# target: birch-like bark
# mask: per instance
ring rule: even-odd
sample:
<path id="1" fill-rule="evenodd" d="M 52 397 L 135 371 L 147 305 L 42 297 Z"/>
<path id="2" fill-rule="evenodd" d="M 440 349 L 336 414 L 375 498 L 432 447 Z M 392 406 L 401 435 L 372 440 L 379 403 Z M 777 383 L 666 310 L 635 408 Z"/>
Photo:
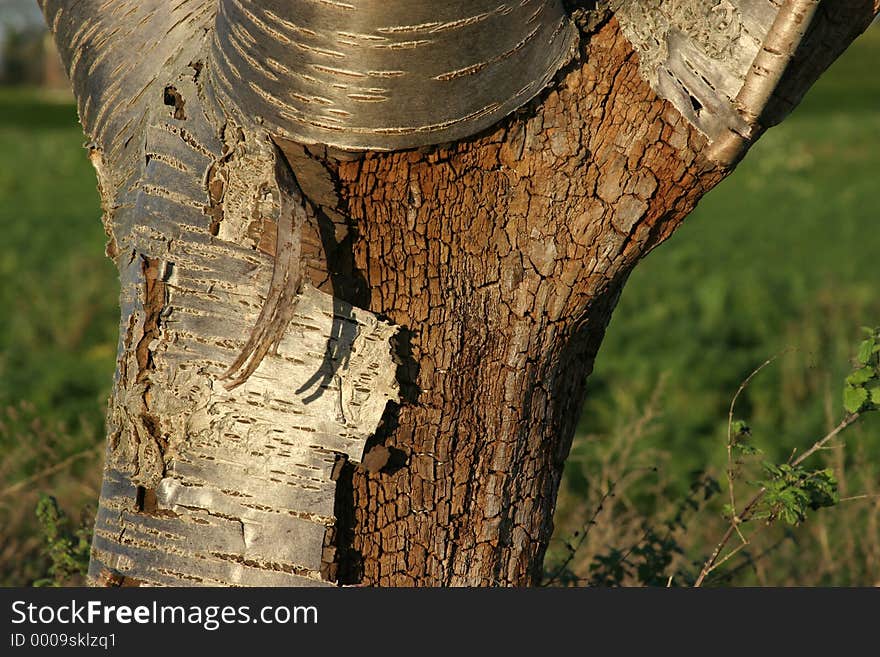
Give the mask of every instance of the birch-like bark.
<path id="1" fill-rule="evenodd" d="M 424 3 L 419 15 L 376 14 L 376 3 L 181 0 L 42 0 L 42 6 L 71 75 L 102 196 L 109 254 L 119 268 L 122 287 L 119 359 L 108 419 L 107 463 L 90 570 L 93 583 L 286 585 L 334 583 L 448 585 L 526 584 L 536 581 L 552 526 L 550 518 L 587 376 L 623 283 L 638 260 L 672 233 L 698 200 L 730 170 L 705 156 L 718 130 L 749 125 L 735 102 L 773 21 L 778 2 L 685 2 L 666 5 L 619 3 L 617 18 L 584 3 L 572 10 L 581 32 L 571 61 L 574 29 L 557 2 L 486 3 Z M 870 20 L 878 3 L 822 3 L 805 38 L 821 40 L 806 58 L 796 54 L 767 104 L 792 101 Z M 222 375 L 255 353 L 257 366 L 227 388 Z M 493 55 L 479 31 L 491 27 L 499 46 Z M 436 63 L 420 81 L 391 72 L 424 70 Z M 645 16 L 661 31 L 646 39 Z M 401 151 L 444 138 L 457 142 Z M 718 23 L 720 5 L 737 10 Z"/>

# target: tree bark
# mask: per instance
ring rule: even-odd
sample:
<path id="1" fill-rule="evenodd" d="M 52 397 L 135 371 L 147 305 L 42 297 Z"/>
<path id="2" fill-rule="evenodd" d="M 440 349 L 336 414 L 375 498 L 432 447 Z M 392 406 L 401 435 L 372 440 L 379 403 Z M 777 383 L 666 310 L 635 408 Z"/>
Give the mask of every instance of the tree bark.
<path id="1" fill-rule="evenodd" d="M 469 143 L 425 153 L 411 152 L 372 156 L 336 167 L 344 212 L 358 223 L 353 248 L 356 269 L 365 273 L 365 305 L 408 331 L 411 351 L 408 375 L 414 403 L 403 404 L 380 440 L 400 462 L 377 473 L 352 469 L 349 498 L 339 500 L 340 509 L 355 509 L 342 544 L 342 581 L 390 584 L 496 585 L 536 583 L 552 528 L 551 518 L 562 469 L 583 399 L 584 383 L 623 284 L 636 261 L 671 233 L 702 195 L 724 175 L 698 155 L 706 142 L 640 78 L 634 53 L 613 20 L 593 36 L 582 55 L 583 65 L 574 67 L 553 90 L 519 117 Z"/>
<path id="2" fill-rule="evenodd" d="M 155 3 L 117 4 L 118 12 L 136 11 L 123 34 L 103 15 L 88 29 L 63 23 L 64 1 L 44 0 L 43 7 L 72 73 L 102 192 L 110 254 L 120 268 L 122 320 L 117 378 L 108 420 L 109 444 L 90 575 L 94 583 L 200 584 L 529 585 L 539 580 L 561 474 L 584 395 L 584 385 L 621 289 L 635 264 L 671 234 L 699 200 L 731 170 L 706 156 L 718 116 L 728 120 L 742 107 L 690 119 L 653 89 L 620 21 L 599 11 L 585 27 L 577 54 L 539 97 L 476 136 L 414 150 L 357 153 L 295 142 L 290 134 L 248 120 L 225 93 L 214 95 L 210 3 L 192 0 L 163 11 Z M 876 3 L 844 3 L 820 17 L 807 39 L 828 39 L 824 59 L 815 55 L 783 78 L 784 99 L 792 99 L 868 24 Z M 259 317 L 273 317 L 273 350 L 239 386 L 225 387 L 220 380 Z M 114 58 L 130 47 L 138 24 L 144 44 L 164 40 L 163 59 L 121 73 Z M 732 123 L 746 144 L 763 130 L 761 109 Z M 308 201 L 299 215 L 294 210 L 299 189 Z M 87 35 L 104 50 L 80 48 Z M 307 286 L 295 298 L 300 269 Z"/>

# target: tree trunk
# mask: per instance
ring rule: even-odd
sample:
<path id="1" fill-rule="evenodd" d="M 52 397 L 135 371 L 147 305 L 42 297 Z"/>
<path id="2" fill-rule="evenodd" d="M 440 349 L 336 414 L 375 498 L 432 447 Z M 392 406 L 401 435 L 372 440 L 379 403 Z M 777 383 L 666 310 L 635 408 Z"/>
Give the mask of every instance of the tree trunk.
<path id="1" fill-rule="evenodd" d="M 551 519 L 563 465 L 583 400 L 584 383 L 623 284 L 636 260 L 667 236 L 722 174 L 697 156 L 705 141 L 641 80 L 632 50 L 613 21 L 594 36 L 582 56 L 586 64 L 571 71 L 541 102 L 516 119 L 464 145 L 430 152 L 377 155 L 336 167 L 344 212 L 356 221 L 355 267 L 364 273 L 367 295 L 359 302 L 406 330 L 410 345 L 408 377 L 413 393 L 378 438 L 400 463 L 377 473 L 352 468 L 339 507 L 355 509 L 343 528 L 342 580 L 378 584 L 423 583 L 457 585 L 534 584 L 552 528 Z"/>
<path id="2" fill-rule="evenodd" d="M 109 252 L 120 268 L 122 317 L 118 369 L 108 420 L 108 453 L 90 574 L 94 583 L 297 585 L 329 583 L 377 585 L 526 585 L 538 582 L 562 470 L 584 395 L 584 384 L 622 287 L 636 262 L 667 237 L 771 121 L 765 107 L 737 107 L 734 99 L 761 42 L 730 36 L 731 63 L 700 91 L 686 81 L 668 93 L 676 64 L 661 67 L 623 2 L 617 19 L 600 10 L 582 13 L 579 52 L 539 97 L 475 136 L 415 150 L 353 152 L 297 142 L 302 136 L 275 126 L 271 113 L 255 121 L 231 99 L 246 80 L 228 79 L 249 61 L 245 53 L 227 67 L 210 59 L 214 4 L 194 0 L 158 11 L 153 3 L 118 3 L 87 30 L 63 20 L 64 1 L 44 0 L 44 9 L 75 81 L 104 200 Z M 877 8 L 873 3 L 841 3 L 847 6 L 817 18 L 807 38 L 826 44 L 782 80 L 789 105 L 867 23 Z M 266 325 L 262 345 L 275 348 L 226 386 L 223 377 L 255 326 Z M 144 61 L 121 73 L 116 63 L 142 44 Z M 731 75 L 738 81 L 723 105 L 710 102 Z M 127 15 L 125 31 L 112 21 L 114 11 Z M 667 15 L 665 30 L 685 29 Z M 149 50 L 162 42 L 160 64 Z M 81 47 L 87 38 L 104 49 Z"/>

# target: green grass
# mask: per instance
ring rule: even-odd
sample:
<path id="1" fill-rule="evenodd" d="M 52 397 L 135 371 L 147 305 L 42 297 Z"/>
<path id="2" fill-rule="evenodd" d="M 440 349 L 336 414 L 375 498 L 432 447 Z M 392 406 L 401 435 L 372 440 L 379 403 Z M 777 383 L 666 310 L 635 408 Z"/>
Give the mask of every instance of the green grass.
<path id="1" fill-rule="evenodd" d="M 45 564 L 38 558 L 39 542 L 34 513 L 38 492 L 45 489 L 58 497 L 73 519 L 79 516 L 81 508 L 96 496 L 100 451 L 90 451 L 103 440 L 103 419 L 114 366 L 117 335 L 117 286 L 114 266 L 103 254 L 104 239 L 94 175 L 82 145 L 84 140 L 72 102 L 29 90 L 0 90 L 0 269 L 0 448 L 0 584 L 25 584 L 42 574 Z M 53 472 L 46 470 L 68 458 L 68 465 Z M 30 482 L 26 487 L 9 488 L 22 481 Z"/>
<path id="2" fill-rule="evenodd" d="M 83 138 L 72 104 L 42 101 L 37 96 L 17 90 L 0 95 L 0 229 L 5 239 L 0 254 L 0 303 L 5 310 L 0 326 L 0 404 L 24 400 L 32 401 L 38 410 L 71 424 L 84 415 L 95 424 L 101 421 L 115 355 L 117 298 L 114 267 L 102 254 L 103 233 L 94 175 L 82 146 Z"/>

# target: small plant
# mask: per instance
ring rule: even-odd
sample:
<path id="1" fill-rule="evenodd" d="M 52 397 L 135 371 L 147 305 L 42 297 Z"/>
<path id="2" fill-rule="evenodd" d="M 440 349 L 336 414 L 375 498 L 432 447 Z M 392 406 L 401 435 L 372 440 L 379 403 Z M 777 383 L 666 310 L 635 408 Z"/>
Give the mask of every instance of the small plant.
<path id="1" fill-rule="evenodd" d="M 846 378 L 843 389 L 844 416 L 837 425 L 799 455 L 797 449 L 782 463 L 768 459 L 754 441 L 751 426 L 735 416 L 736 402 L 755 377 L 779 356 L 774 356 L 760 365 L 741 383 L 730 404 L 727 425 L 726 503 L 722 505 L 723 535 L 707 558 L 688 564 L 684 562 L 688 524 L 692 527 L 695 515 L 707 511 L 707 502 L 723 489 L 714 478 L 702 472 L 696 474 L 689 492 L 666 521 L 642 517 L 640 533 L 622 545 L 613 545 L 603 551 L 593 553 L 586 576 L 577 577 L 572 567 L 576 556 L 597 524 L 597 518 L 615 497 L 616 481 L 612 481 L 600 499 L 590 520 L 564 544 L 565 556 L 561 564 L 546 576 L 545 585 L 572 585 L 611 586 L 632 585 L 655 586 L 699 586 L 725 581 L 743 568 L 755 563 L 795 537 L 790 528 L 802 524 L 813 510 L 839 505 L 838 481 L 834 470 L 827 467 L 810 467 L 809 461 L 817 452 L 843 446 L 832 442 L 848 427 L 866 413 L 880 409 L 880 328 L 865 329 L 866 338 L 860 343 L 854 369 Z M 754 555 L 748 551 L 756 536 L 767 528 L 778 525 L 784 528 L 780 539 Z M 737 563 L 723 572 L 718 569 L 738 556 Z M 747 491 L 751 495 L 745 505 L 739 502 Z M 865 499 L 871 495 L 857 495 L 845 499 Z"/>
<path id="2" fill-rule="evenodd" d="M 582 531 L 576 532 L 573 538 L 565 543 L 567 554 L 565 560 L 545 580 L 545 586 L 557 585 L 570 586 L 584 583 L 590 586 L 614 587 L 627 585 L 656 586 L 683 585 L 694 581 L 694 575 L 681 568 L 676 569 L 671 575 L 667 574 L 679 555 L 684 555 L 685 550 L 680 541 L 680 534 L 686 530 L 689 517 L 701 510 L 721 489 L 716 479 L 704 472 L 695 472 L 693 476 L 689 491 L 667 519 L 656 525 L 647 520 L 643 520 L 639 537 L 624 548 L 612 547 L 605 552 L 595 555 L 589 567 L 589 576 L 580 580 L 572 571 L 571 565 L 578 551 L 584 543 L 604 506 L 613 497 L 616 484 L 612 482 L 610 489 L 603 497 L 593 516 Z"/>
<path id="3" fill-rule="evenodd" d="M 830 443 L 865 413 L 880 408 L 880 328 L 864 328 L 866 337 L 859 346 L 856 365 L 845 381 L 843 392 L 844 417 L 833 429 L 798 456 L 795 450 L 786 462 L 779 464 L 761 458 L 763 453 L 750 443 L 751 431 L 745 422 L 734 419 L 735 402 L 754 377 L 765 367 L 774 361 L 775 357 L 764 362 L 741 384 L 731 403 L 728 419 L 728 465 L 727 472 L 729 500 L 722 511 L 729 522 L 728 528 L 701 569 L 693 586 L 701 586 L 708 575 L 749 545 L 757 533 L 779 521 L 795 526 L 806 520 L 808 511 L 836 505 L 840 501 L 837 480 L 830 468 L 809 468 L 803 464 L 818 451 L 828 448 Z M 744 506 L 740 507 L 736 503 L 735 482 L 742 477 L 743 468 L 748 465 L 757 465 L 764 477 L 747 483 L 756 491 Z M 735 534 L 741 542 L 735 547 L 726 549 Z M 748 527 L 752 531 L 749 537 L 742 531 Z M 764 521 L 762 526 L 754 526 L 756 521 Z"/>
<path id="4" fill-rule="evenodd" d="M 41 491 L 55 496 L 70 513 L 74 526 L 81 510 L 94 507 L 100 483 L 100 469 L 103 444 L 101 429 L 83 419 L 78 425 L 70 426 L 59 420 L 52 411 L 41 409 L 30 401 L 23 400 L 14 404 L 0 405 L 0 522 L 3 536 L 0 540 L 0 586 L 28 586 L 47 577 L 46 534 L 36 513 Z"/>
<path id="5" fill-rule="evenodd" d="M 71 530 L 67 515 L 59 508 L 56 498 L 42 494 L 37 504 L 36 511 L 45 542 L 43 551 L 49 562 L 47 576 L 34 582 L 34 587 L 55 587 L 81 584 L 87 572 L 90 552 L 91 533 L 87 523 L 81 522 L 77 528 Z"/>
<path id="6" fill-rule="evenodd" d="M 848 412 L 854 414 L 880 408 L 880 328 L 862 328 L 867 337 L 861 342 L 857 356 L 857 366 L 846 379 L 843 395 L 844 408 Z"/>

